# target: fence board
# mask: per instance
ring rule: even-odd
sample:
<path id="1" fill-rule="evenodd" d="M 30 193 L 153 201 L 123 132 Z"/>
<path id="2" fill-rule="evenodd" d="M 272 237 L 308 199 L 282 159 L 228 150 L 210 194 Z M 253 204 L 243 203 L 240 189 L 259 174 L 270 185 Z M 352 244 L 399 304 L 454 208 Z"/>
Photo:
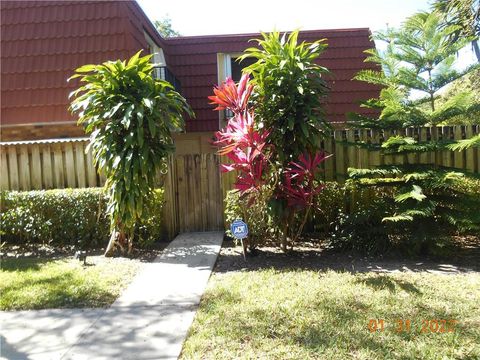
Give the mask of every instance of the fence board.
<path id="1" fill-rule="evenodd" d="M 55 144 L 53 147 L 54 169 L 55 167 L 54 176 L 54 187 L 57 188 L 64 188 L 64 175 L 63 154 L 62 149 L 60 144 Z"/>
<path id="2" fill-rule="evenodd" d="M 453 166 L 460 169 L 465 168 L 464 159 L 465 152 L 455 151 L 453 155 L 454 157 L 454 161 Z M 462 138 L 462 127 L 457 125 L 454 129 L 453 136 L 454 140 L 461 140 Z"/>
<path id="3" fill-rule="evenodd" d="M 42 159 L 42 169 L 43 167 L 42 175 L 43 181 L 42 181 L 44 189 L 51 189 L 53 186 L 52 163 L 52 153 L 49 145 L 45 145 L 41 147 Z"/>
<path id="4" fill-rule="evenodd" d="M 373 166 L 379 166 L 381 165 L 380 152 L 377 150 L 373 151 L 370 151 L 369 154 L 370 160 L 369 158 L 369 163 Z M 375 131 L 371 131 L 371 135 L 370 142 L 372 144 L 379 144 L 380 142 L 380 136 L 379 132 Z"/>
<path id="5" fill-rule="evenodd" d="M 65 143 L 64 149 L 65 157 L 65 169 L 67 177 L 67 186 L 71 188 L 76 187 L 75 171 L 75 167 L 74 154 L 73 147 L 71 143 Z"/>
<path id="6" fill-rule="evenodd" d="M 200 175 L 200 191 L 202 202 L 201 200 L 202 218 L 202 230 L 205 231 L 208 229 L 209 222 L 208 221 L 209 217 L 208 190 L 208 184 L 207 161 L 207 156 L 201 156 Z"/>
<path id="7" fill-rule="evenodd" d="M 86 164 L 85 162 L 87 177 L 87 182 L 89 187 L 94 187 L 98 186 L 97 177 L 97 172 L 94 165 L 93 156 L 91 150 L 89 150 L 86 154 Z"/>
<path id="8" fill-rule="evenodd" d="M 185 169 L 184 158 L 181 156 L 176 159 L 175 163 L 176 167 L 178 190 L 177 194 L 179 221 L 179 229 L 186 229 L 187 217 L 185 212 L 187 204 L 185 203 L 186 199 L 185 195 L 186 193 L 185 178 Z"/>
<path id="9" fill-rule="evenodd" d="M 1 190 L 4 190 L 9 189 L 9 176 L 8 165 L 7 154 L 5 150 L 6 149 L 0 149 L 1 153 L 1 162 L 0 166 L 1 176 L 0 175 L 1 180 L 0 187 L 1 185 Z"/>
<path id="10" fill-rule="evenodd" d="M 31 149 L 32 153 L 31 154 L 31 186 L 33 189 L 37 189 L 37 190 L 42 188 L 42 170 L 39 145 L 38 144 L 34 144 Z"/>
<path id="11" fill-rule="evenodd" d="M 9 173 L 8 171 L 10 185 L 10 189 L 13 190 L 19 190 L 19 177 L 18 166 L 17 151 L 16 147 L 10 146 L 12 147 L 8 147 L 8 165 Z"/>
<path id="12" fill-rule="evenodd" d="M 80 143 L 76 143 L 74 147 L 75 153 L 75 170 L 78 186 L 79 188 L 83 188 L 86 187 L 86 172 L 85 163 L 84 148 L 84 144 Z"/>
<path id="13" fill-rule="evenodd" d="M 20 150 L 19 162 L 19 166 L 20 184 L 21 190 L 28 190 L 32 189 L 31 186 L 30 162 L 30 161 L 27 147 L 22 147 Z"/>
<path id="14" fill-rule="evenodd" d="M 335 162 L 331 160 L 333 158 L 329 158 L 324 164 L 325 164 L 325 179 L 326 181 L 330 181 L 334 180 L 334 176 L 335 168 L 334 170 Z M 333 152 L 333 133 L 332 135 L 325 139 L 324 142 L 324 149 L 328 154 L 332 154 Z"/>
<path id="15" fill-rule="evenodd" d="M 334 135 L 335 142 L 334 153 L 334 158 L 336 166 L 335 165 L 336 171 L 336 179 L 340 181 L 344 181 L 346 177 L 345 164 L 346 164 L 345 153 L 345 148 L 343 143 L 345 139 L 344 138 L 344 130 L 335 130 Z"/>

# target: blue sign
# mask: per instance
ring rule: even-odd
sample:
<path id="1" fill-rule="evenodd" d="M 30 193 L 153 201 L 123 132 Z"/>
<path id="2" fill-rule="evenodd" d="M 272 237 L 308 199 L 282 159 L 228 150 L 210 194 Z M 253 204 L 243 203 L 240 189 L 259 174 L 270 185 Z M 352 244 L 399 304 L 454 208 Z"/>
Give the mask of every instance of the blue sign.
<path id="1" fill-rule="evenodd" d="M 246 223 L 241 220 L 235 220 L 231 225 L 231 231 L 234 237 L 239 239 L 243 239 L 247 237 L 248 235 L 248 227 Z"/>

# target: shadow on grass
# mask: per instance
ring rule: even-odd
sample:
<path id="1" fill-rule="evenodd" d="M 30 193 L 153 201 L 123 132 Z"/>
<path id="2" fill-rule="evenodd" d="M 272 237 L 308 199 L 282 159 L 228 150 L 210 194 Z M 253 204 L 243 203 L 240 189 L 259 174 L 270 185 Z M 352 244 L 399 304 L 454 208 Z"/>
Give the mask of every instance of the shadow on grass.
<path id="1" fill-rule="evenodd" d="M 397 287 L 407 292 L 417 294 L 422 294 L 422 292 L 412 283 L 404 280 L 398 279 L 385 275 L 373 275 L 365 278 L 357 279 L 356 280 L 357 283 L 362 283 L 370 287 L 375 290 L 381 290 L 386 289 L 392 292 L 396 292 Z"/>
<path id="2" fill-rule="evenodd" d="M 10 285 L 2 286 L 2 291 L 1 310 L 45 309 L 87 307 L 100 307 L 107 306 L 115 300 L 118 294 L 109 290 L 104 284 L 98 284 L 93 281 L 87 281 L 81 277 L 75 276 L 71 272 L 66 272 L 56 275 L 46 275 L 42 278 L 34 277 L 28 277 L 23 279 L 19 279 Z"/>
<path id="3" fill-rule="evenodd" d="M 36 259 L 20 258 L 18 259 L 2 259 L 1 266 L 1 271 L 7 271 L 11 272 L 16 271 L 21 271 L 38 270 L 44 265 L 57 260 L 47 259 Z"/>

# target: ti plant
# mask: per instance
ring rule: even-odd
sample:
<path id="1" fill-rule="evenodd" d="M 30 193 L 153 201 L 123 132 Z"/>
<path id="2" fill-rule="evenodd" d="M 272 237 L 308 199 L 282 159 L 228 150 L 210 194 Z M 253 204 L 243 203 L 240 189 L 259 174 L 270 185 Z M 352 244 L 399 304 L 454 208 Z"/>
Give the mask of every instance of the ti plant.
<path id="1" fill-rule="evenodd" d="M 262 33 L 263 39 L 255 40 L 259 46 L 246 49 L 240 59 L 250 58 L 257 61 L 243 70 L 251 76 L 254 87 L 253 102 L 257 116 L 261 119 L 265 127 L 272 130 L 267 142 L 275 146 L 276 152 L 272 160 L 277 162 L 284 167 L 288 162 L 293 160 L 306 151 L 314 154 L 320 147 L 320 142 L 330 128 L 323 111 L 323 102 L 328 90 L 323 75 L 329 73 L 327 69 L 315 63 L 327 46 L 324 39 L 310 43 L 304 42 L 298 43 L 298 30 L 282 36 L 278 32 Z"/>
<path id="2" fill-rule="evenodd" d="M 225 155 L 231 162 L 227 164 L 222 164 L 222 172 L 237 171 L 237 180 L 234 187 L 240 192 L 240 200 L 250 211 L 244 208 L 242 212 L 247 222 L 246 215 L 251 214 L 256 219 L 264 218 L 266 210 L 264 206 L 268 203 L 269 199 L 278 198 L 285 202 L 289 219 L 276 219 L 284 223 L 281 244 L 284 251 L 287 247 L 287 241 L 289 236 L 293 243 L 301 233 L 310 209 L 313 205 L 315 195 L 321 191 L 322 185 L 317 182 L 316 176 L 320 170 L 319 165 L 327 158 L 323 153 L 309 154 L 301 154 L 297 162 L 290 161 L 284 171 L 279 174 L 270 158 L 276 154 L 276 148 L 268 142 L 273 130 L 259 127 L 255 120 L 255 115 L 248 105 L 248 101 L 253 88 L 249 81 L 249 76 L 245 73 L 237 86 L 229 77 L 225 83 L 214 89 L 214 95 L 209 97 L 211 103 L 217 105 L 216 110 L 230 109 L 234 115 L 228 122 L 225 128 L 215 133 L 216 140 L 214 144 L 219 147 L 218 154 Z M 296 213 L 305 212 L 304 220 L 295 228 L 293 222 Z M 259 240 L 254 237 L 248 245 L 251 249 L 258 245 Z"/>
<path id="3" fill-rule="evenodd" d="M 183 113 L 194 114 L 183 97 L 166 81 L 154 79 L 152 75 L 151 55 L 140 57 L 140 51 L 127 61 L 109 61 L 99 65 L 86 65 L 76 69 L 76 74 L 70 78 L 79 78 L 83 84 L 70 95 L 74 98 L 69 109 L 79 115 L 79 122 L 90 136 L 89 146 L 92 150 L 95 164 L 106 177 L 105 189 L 108 195 L 108 211 L 111 221 L 111 238 L 104 255 L 111 256 L 116 248 L 130 252 L 132 248 L 135 227 L 141 218 L 147 216 L 148 202 L 155 185 L 155 178 L 158 170 L 167 171 L 167 156 L 173 152 L 174 146 L 171 134 L 184 128 Z"/>
<path id="4" fill-rule="evenodd" d="M 459 71 L 453 67 L 456 53 L 468 43 L 469 39 L 459 39 L 455 42 L 450 41 L 451 34 L 458 30 L 457 26 L 444 26 L 438 13 L 417 13 L 409 18 L 399 30 L 389 29 L 385 32 L 376 34 L 376 39 L 387 43 L 386 49 L 382 51 L 374 49 L 367 51 L 367 60 L 378 64 L 379 70 L 363 70 L 356 75 L 355 79 L 378 85 L 382 88 L 379 97 L 364 102 L 363 106 L 377 110 L 378 117 L 369 117 L 357 114 L 350 114 L 350 123 L 357 127 L 398 130 L 410 127 L 431 126 L 431 139 L 419 141 L 413 138 L 398 135 L 391 137 L 381 145 L 380 152 L 385 157 L 399 155 L 407 159 L 407 155 L 415 156 L 424 153 L 432 153 L 431 162 L 424 164 L 412 164 L 407 161 L 404 165 L 382 166 L 371 169 L 349 169 L 350 179 L 356 184 L 367 186 L 393 186 L 398 190 L 395 197 L 396 209 L 395 213 L 382 219 L 386 222 L 412 225 L 416 229 L 411 232 L 426 240 L 430 231 L 439 228 L 435 224 L 442 223 L 451 224 L 454 228 L 477 229 L 480 223 L 478 211 L 472 211 L 478 204 L 459 190 L 465 174 L 452 169 L 439 166 L 440 151 L 448 151 L 448 142 L 440 139 L 437 126 L 448 122 L 451 118 L 477 110 L 480 106 L 470 92 L 462 92 L 440 103 L 440 90 L 455 80 L 475 69 L 478 65 Z"/>

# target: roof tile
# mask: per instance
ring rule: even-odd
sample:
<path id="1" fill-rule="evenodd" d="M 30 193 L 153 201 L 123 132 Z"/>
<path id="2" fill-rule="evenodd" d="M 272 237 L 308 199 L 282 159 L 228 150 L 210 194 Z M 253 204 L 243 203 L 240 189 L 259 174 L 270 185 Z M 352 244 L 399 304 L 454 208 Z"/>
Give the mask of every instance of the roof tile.
<path id="1" fill-rule="evenodd" d="M 217 53 L 238 53 L 251 46 L 248 40 L 260 36 L 256 34 L 181 37 L 163 40 L 135 1 L 1 1 L 1 57 L 2 65 L 1 74 L 2 124 L 15 124 L 74 120 L 68 112 L 68 95 L 79 82 L 66 82 L 77 67 L 87 63 L 96 63 L 128 57 L 147 45 L 143 34 L 146 30 L 163 48 L 169 65 L 182 84 L 182 91 L 196 113 L 196 119 L 187 119 L 186 131 L 212 131 L 218 129 L 218 114 L 208 102 L 207 96 L 211 95 L 213 86 L 217 83 Z M 356 100 L 369 98 L 378 94 L 378 87 L 350 80 L 359 69 L 373 67 L 363 62 L 365 58 L 364 50 L 373 46 L 368 29 L 309 30 L 301 33 L 301 39 L 309 41 L 327 38 L 328 47 L 319 62 L 333 72 L 327 79 L 331 90 L 327 103 L 329 121 L 344 121 L 346 111 L 359 110 Z"/>

